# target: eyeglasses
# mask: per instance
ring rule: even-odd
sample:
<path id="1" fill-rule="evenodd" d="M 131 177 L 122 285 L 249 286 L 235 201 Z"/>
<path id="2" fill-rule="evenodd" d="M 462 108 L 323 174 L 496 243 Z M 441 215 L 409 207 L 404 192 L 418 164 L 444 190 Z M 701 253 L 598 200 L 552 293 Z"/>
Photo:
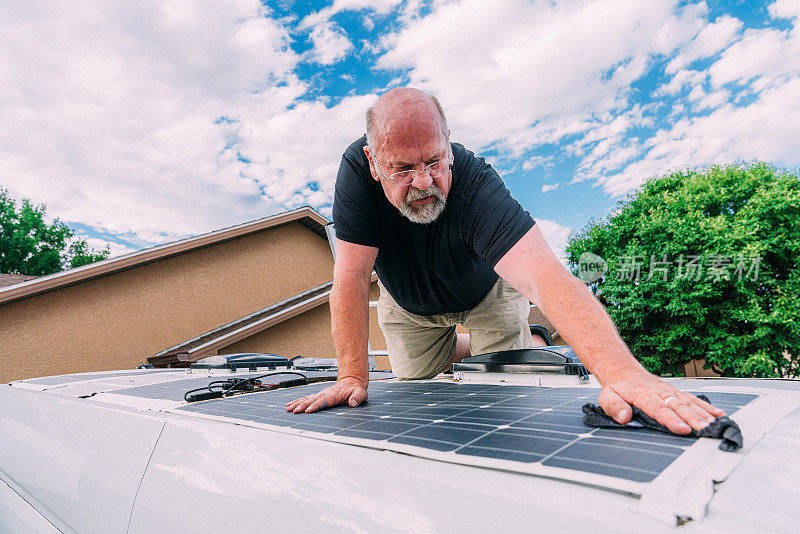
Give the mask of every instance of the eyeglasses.
<path id="1" fill-rule="evenodd" d="M 396 172 L 386 176 L 377 161 L 374 162 L 382 175 L 387 179 L 399 186 L 403 186 L 411 184 L 414 180 L 417 174 L 429 173 L 432 178 L 438 178 L 445 174 L 449 168 L 451 161 L 449 158 L 439 160 L 435 161 L 425 166 L 423 169 L 418 171 L 413 169 Z"/>

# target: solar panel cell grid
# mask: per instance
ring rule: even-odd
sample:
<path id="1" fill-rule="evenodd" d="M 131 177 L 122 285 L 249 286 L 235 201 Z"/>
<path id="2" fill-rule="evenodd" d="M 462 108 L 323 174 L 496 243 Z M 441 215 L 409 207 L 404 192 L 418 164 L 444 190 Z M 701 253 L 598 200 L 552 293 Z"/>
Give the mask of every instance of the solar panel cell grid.
<path id="1" fill-rule="evenodd" d="M 652 480 L 693 443 L 695 438 L 664 434 L 644 429 L 625 430 L 592 428 L 583 424 L 581 406 L 587 402 L 596 402 L 599 390 L 580 388 L 552 388 L 447 383 L 443 382 L 392 382 L 374 382 L 370 385 L 368 402 L 356 408 L 340 407 L 311 414 L 294 414 L 285 412 L 285 402 L 323 389 L 328 384 L 317 384 L 284 390 L 244 395 L 182 407 L 181 411 L 209 414 L 337 436 L 352 437 L 385 442 L 388 449 L 393 444 L 410 445 L 436 451 L 452 452 L 457 455 L 496 458 L 590 472 L 641 482 Z M 711 400 L 730 413 L 754 399 L 755 395 L 707 393 Z"/>

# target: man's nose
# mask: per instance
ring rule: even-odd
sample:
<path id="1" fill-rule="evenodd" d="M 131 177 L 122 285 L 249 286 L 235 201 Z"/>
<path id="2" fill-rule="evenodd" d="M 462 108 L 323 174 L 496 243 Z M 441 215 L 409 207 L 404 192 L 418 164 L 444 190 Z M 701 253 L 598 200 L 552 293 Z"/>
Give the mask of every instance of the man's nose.
<path id="1" fill-rule="evenodd" d="M 416 188 L 422 190 L 428 189 L 431 185 L 433 180 L 429 172 L 427 171 L 419 172 L 415 173 L 413 180 L 411 185 Z"/>

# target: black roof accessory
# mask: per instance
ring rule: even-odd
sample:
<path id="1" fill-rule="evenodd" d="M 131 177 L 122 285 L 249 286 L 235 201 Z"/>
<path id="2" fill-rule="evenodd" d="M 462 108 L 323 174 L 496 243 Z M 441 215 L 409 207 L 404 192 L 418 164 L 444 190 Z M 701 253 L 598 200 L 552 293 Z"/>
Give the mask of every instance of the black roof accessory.
<path id="1" fill-rule="evenodd" d="M 280 355 L 264 353 L 238 353 L 212 356 L 199 360 L 190 366 L 191 369 L 227 369 L 235 372 L 239 369 L 247 368 L 250 371 L 255 371 L 259 368 L 263 368 L 274 369 L 280 367 L 290 368 L 292 363 L 285 357 Z"/>
<path id="2" fill-rule="evenodd" d="M 582 377 L 588 377 L 589 373 L 569 346 L 550 346 L 525 349 L 518 349 L 494 352 L 473 356 L 453 364 L 453 371 L 462 371 L 508 373 L 537 373 L 578 375 Z"/>
<path id="3" fill-rule="evenodd" d="M 223 380 L 216 380 L 211 382 L 206 386 L 188 391 L 184 394 L 184 400 L 189 403 L 205 400 L 227 397 L 239 393 L 246 393 L 256 391 L 264 391 L 306 385 L 313 383 L 336 380 L 337 376 L 308 377 L 302 373 L 294 371 L 280 371 L 252 377 L 237 379 L 231 378 Z M 276 375 L 288 375 L 298 375 L 301 378 L 290 379 L 264 384 L 262 379 Z"/>

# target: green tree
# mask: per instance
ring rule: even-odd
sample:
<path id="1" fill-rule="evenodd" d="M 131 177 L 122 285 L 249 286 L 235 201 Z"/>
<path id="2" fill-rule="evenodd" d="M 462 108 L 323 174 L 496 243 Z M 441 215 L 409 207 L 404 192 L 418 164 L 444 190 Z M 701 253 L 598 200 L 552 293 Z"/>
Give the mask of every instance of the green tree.
<path id="1" fill-rule="evenodd" d="M 4 273 L 40 276 L 83 265 L 107 258 L 110 250 L 97 251 L 90 248 L 85 240 L 74 238 L 72 231 L 62 222 L 57 219 L 50 224 L 45 221 L 45 207 L 33 205 L 28 199 L 24 199 L 19 207 L 4 188 L 0 188 L 0 272 Z"/>
<path id="2" fill-rule="evenodd" d="M 702 359 L 726 376 L 800 376 L 800 193 L 799 176 L 763 163 L 680 172 L 649 180 L 620 203 L 607 218 L 589 223 L 583 230 L 571 236 L 566 252 L 573 272 L 589 284 L 616 323 L 623 338 L 647 369 L 658 374 L 680 374 L 680 365 L 692 359 Z M 590 252 L 608 261 L 605 277 L 591 282 L 592 266 Z"/>

